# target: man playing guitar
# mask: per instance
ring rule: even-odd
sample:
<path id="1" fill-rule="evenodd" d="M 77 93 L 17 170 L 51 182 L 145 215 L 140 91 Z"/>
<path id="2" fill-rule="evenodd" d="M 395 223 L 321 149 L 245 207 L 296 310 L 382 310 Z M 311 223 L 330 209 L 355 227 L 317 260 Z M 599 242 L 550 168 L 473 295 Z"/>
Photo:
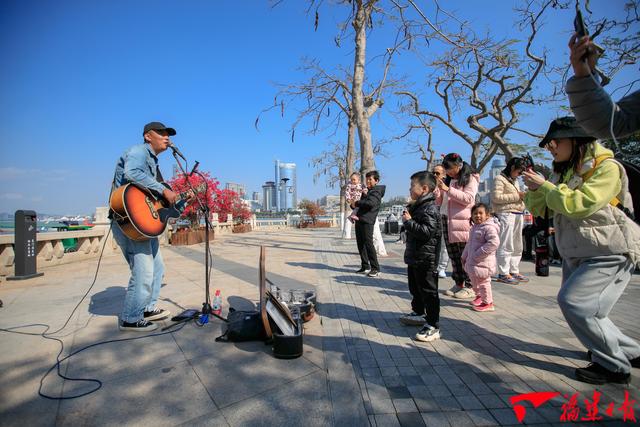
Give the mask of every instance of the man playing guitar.
<path id="1" fill-rule="evenodd" d="M 159 248 L 158 237 L 135 241 L 124 233 L 114 216 L 112 223 L 113 235 L 130 267 L 131 273 L 119 322 L 119 329 L 144 332 L 153 331 L 158 327 L 150 321 L 167 318 L 171 312 L 156 307 L 164 271 L 164 264 Z M 120 158 L 116 167 L 113 188 L 117 188 L 130 183 L 140 188 L 163 198 L 170 204 L 175 204 L 178 195 L 162 184 L 163 179 L 158 166 L 158 155 L 168 149 L 171 143 L 169 137 L 175 135 L 176 131 L 159 122 L 152 122 L 145 125 L 143 131 L 144 143 L 129 148 Z"/>

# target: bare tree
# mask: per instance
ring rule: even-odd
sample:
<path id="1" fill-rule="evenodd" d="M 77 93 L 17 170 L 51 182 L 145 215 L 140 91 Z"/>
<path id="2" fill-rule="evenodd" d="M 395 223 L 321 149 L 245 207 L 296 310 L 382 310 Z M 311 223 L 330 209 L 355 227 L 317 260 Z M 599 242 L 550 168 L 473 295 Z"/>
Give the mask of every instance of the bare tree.
<path id="1" fill-rule="evenodd" d="M 422 106 L 417 95 L 409 91 L 397 91 L 398 95 L 405 97 L 409 103 L 404 105 L 404 111 L 411 111 L 412 116 L 419 119 L 420 127 L 425 127 L 422 123 L 429 123 L 428 132 L 431 132 L 431 120 L 443 125 L 471 147 L 471 165 L 480 172 L 488 165 L 494 155 L 500 151 L 508 159 L 514 155 L 514 147 L 509 138 L 509 133 L 520 132 L 535 137 L 539 135 L 518 127 L 524 108 L 553 101 L 560 98 L 559 92 L 543 93 L 533 91 L 533 84 L 542 77 L 549 77 L 557 70 L 547 64 L 545 51 L 535 53 L 533 46 L 539 31 L 539 21 L 549 4 L 533 11 L 533 6 L 522 11 L 522 19 L 519 24 L 527 35 L 523 54 L 516 49 L 517 39 L 495 40 L 490 34 L 479 38 L 470 32 L 458 33 L 455 39 L 451 38 L 450 48 L 430 62 L 432 87 L 440 101 L 441 108 Z M 409 131 L 417 126 L 410 124 Z M 465 114 L 461 120 L 459 114 Z"/>

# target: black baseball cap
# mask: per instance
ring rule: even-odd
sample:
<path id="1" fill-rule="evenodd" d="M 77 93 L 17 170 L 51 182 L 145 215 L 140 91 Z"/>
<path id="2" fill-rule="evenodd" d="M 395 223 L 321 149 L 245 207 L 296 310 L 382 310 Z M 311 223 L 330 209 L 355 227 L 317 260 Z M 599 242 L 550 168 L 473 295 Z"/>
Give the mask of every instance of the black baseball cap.
<path id="1" fill-rule="evenodd" d="M 594 140 L 598 139 L 588 134 L 581 126 L 579 126 L 575 118 L 576 117 L 569 116 L 558 118 L 552 121 L 544 138 L 539 142 L 539 147 L 544 148 L 552 139 L 567 138 L 590 138 Z"/>
<path id="2" fill-rule="evenodd" d="M 177 135 L 175 129 L 166 127 L 163 123 L 159 122 L 151 122 L 149 123 L 148 123 L 144 126 L 143 135 L 152 130 L 158 131 L 159 130 L 163 130 L 167 131 L 168 135 L 171 136 Z"/>

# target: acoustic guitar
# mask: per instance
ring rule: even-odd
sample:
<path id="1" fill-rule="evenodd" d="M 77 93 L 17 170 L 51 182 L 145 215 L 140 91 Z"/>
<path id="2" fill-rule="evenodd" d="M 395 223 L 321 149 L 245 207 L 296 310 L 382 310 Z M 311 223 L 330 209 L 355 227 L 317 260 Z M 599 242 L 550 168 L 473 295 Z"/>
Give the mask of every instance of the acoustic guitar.
<path id="1" fill-rule="evenodd" d="M 116 220 L 124 233 L 133 240 L 142 241 L 156 237 L 163 233 L 169 219 L 179 217 L 186 207 L 186 199 L 189 192 L 179 193 L 175 204 L 171 205 L 163 198 L 155 195 L 146 189 L 141 188 L 133 184 L 129 183 L 114 190 L 110 198 L 110 207 Z M 195 188 L 196 193 L 206 189 L 206 183 Z M 163 183 L 169 189 L 168 185 Z"/>

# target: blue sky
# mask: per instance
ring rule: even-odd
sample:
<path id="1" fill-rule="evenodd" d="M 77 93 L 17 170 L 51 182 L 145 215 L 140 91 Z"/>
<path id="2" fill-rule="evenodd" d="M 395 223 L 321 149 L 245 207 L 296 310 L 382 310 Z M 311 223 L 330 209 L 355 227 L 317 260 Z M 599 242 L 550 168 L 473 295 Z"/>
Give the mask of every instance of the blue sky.
<path id="1" fill-rule="evenodd" d="M 315 199 L 327 194 L 337 194 L 337 189 L 327 188 L 323 179 L 314 184 L 309 160 L 342 136 L 306 135 L 300 129 L 293 144 L 287 131 L 295 115 L 263 114 L 258 132 L 253 125 L 259 112 L 270 104 L 277 89 L 273 84 L 300 81 L 303 77 L 297 69 L 302 57 L 314 57 L 329 69 L 339 64 L 352 68 L 351 49 L 337 49 L 333 41 L 342 11 L 335 7 L 324 7 L 318 31 L 313 32 L 313 17 L 305 15 L 304 3 L 290 0 L 271 10 L 267 1 L 68 1 L 26 1 L 0 2 L 0 52 L 4 61 L 0 71 L 0 199 L 0 213 L 29 208 L 43 213 L 88 214 L 106 203 L 116 160 L 128 146 L 141 142 L 144 123 L 159 119 L 179 132 L 172 140 L 192 162 L 196 160 L 222 182 L 243 182 L 249 192 L 260 191 L 264 181 L 273 179 L 275 159 L 298 164 L 298 196 Z M 424 167 L 417 154 L 410 154 L 405 143 L 397 142 L 387 148 L 388 158 L 377 158 L 377 165 L 387 183 L 389 196 L 406 195 L 408 175 Z M 512 1 L 483 2 L 484 7 L 469 9 L 464 1 L 447 2 L 450 9 L 460 8 L 459 15 L 472 20 L 479 31 L 488 28 L 506 34 L 513 32 Z M 572 26 L 572 12 L 557 12 L 545 28 L 544 42 L 558 61 L 566 57 L 568 36 Z M 392 135 L 395 121 L 386 109 L 371 121 L 375 138 Z M 466 146 L 445 131 L 436 129 L 437 149 L 468 154 Z M 542 132 L 557 111 L 547 108 L 530 116 L 527 127 Z M 404 56 L 396 71 L 420 82 L 422 75 L 420 65 Z M 389 44 L 384 31 L 377 32 L 368 46 L 371 57 Z M 168 152 L 161 156 L 161 168 L 169 176 L 173 159 Z M 622 0 L 592 4 L 595 13 L 606 4 L 622 5 Z"/>

